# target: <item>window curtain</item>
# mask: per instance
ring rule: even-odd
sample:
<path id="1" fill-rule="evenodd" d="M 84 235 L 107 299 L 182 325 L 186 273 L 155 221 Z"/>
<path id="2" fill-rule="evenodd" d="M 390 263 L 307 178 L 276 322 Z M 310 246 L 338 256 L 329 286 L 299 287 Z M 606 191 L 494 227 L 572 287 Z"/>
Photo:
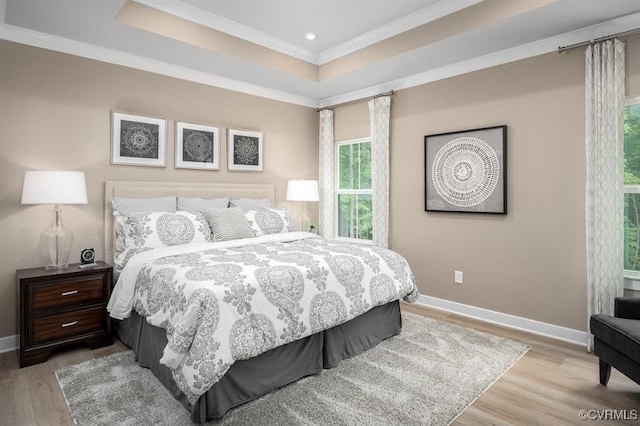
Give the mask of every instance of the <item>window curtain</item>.
<path id="1" fill-rule="evenodd" d="M 369 102 L 372 157 L 371 173 L 372 177 L 373 229 L 373 245 L 384 248 L 388 248 L 389 208 L 389 139 L 390 109 L 391 99 L 389 95 L 375 98 Z"/>
<path id="2" fill-rule="evenodd" d="M 610 40 L 590 45 L 585 52 L 586 132 L 586 213 L 588 308 L 588 316 L 599 313 L 613 315 L 614 298 L 623 294 L 624 284 L 623 270 L 624 266 L 623 193 L 623 153 L 625 86 L 625 62 L 624 43 L 618 40 Z M 588 339 L 588 349 L 591 350 L 591 338 Z"/>
<path id="3" fill-rule="evenodd" d="M 324 237 L 330 239 L 334 239 L 334 158 L 334 136 L 333 131 L 334 127 L 333 110 L 322 110 L 319 114 L 319 233 Z"/>

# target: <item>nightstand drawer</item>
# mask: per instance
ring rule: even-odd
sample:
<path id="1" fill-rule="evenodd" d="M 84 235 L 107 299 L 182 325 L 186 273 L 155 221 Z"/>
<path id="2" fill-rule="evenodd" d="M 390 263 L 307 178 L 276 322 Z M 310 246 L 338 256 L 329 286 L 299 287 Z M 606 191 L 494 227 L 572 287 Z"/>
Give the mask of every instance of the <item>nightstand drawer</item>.
<path id="1" fill-rule="evenodd" d="M 98 307 L 79 311 L 73 311 L 55 315 L 34 319 L 32 323 L 32 333 L 33 339 L 31 343 L 33 344 L 82 335 L 87 333 L 99 331 L 104 328 L 104 307 Z"/>
<path id="2" fill-rule="evenodd" d="M 100 276 L 88 279 L 65 281 L 50 285 L 33 287 L 32 299 L 33 303 L 32 310 L 36 310 L 53 307 L 61 307 L 76 304 L 96 302 L 99 303 L 105 301 L 107 282 Z"/>

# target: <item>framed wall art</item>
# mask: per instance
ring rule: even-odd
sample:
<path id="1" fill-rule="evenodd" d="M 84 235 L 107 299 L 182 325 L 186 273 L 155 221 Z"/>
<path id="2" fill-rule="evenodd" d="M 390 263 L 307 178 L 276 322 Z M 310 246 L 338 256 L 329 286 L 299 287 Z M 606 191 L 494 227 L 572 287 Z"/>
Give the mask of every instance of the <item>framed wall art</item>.
<path id="1" fill-rule="evenodd" d="M 166 133 L 166 119 L 154 118 L 116 112 L 112 112 L 112 154 L 111 163 L 115 164 L 165 167 Z"/>
<path id="2" fill-rule="evenodd" d="M 228 150 L 227 148 L 228 159 L 227 166 L 228 170 L 243 171 L 263 171 L 263 136 L 262 132 L 228 129 Z"/>
<path id="3" fill-rule="evenodd" d="M 430 135 L 424 136 L 425 162 L 425 211 L 507 214 L 507 125 L 491 127 Z"/>
<path id="4" fill-rule="evenodd" d="M 176 144 L 175 167 L 182 168 L 216 170 L 220 170 L 220 157 L 219 128 L 215 127 L 176 121 Z"/>

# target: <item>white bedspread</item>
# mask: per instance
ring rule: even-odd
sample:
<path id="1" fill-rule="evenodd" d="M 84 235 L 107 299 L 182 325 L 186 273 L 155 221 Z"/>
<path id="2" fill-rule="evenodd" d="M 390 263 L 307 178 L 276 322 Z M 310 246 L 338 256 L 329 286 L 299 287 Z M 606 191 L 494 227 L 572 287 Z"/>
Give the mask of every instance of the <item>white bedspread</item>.
<path id="1" fill-rule="evenodd" d="M 253 357 L 274 348 L 345 322 L 377 306 L 402 298 L 412 303 L 418 295 L 413 275 L 405 259 L 394 251 L 365 245 L 325 240 L 309 233 L 293 232 L 232 241 L 167 247 L 139 253 L 130 259 L 120 275 L 107 308 L 114 319 L 128 318 L 133 308 L 151 324 L 166 329 L 168 342 L 161 361 L 172 370 L 174 380 L 192 403 L 222 377 L 234 361 Z"/>

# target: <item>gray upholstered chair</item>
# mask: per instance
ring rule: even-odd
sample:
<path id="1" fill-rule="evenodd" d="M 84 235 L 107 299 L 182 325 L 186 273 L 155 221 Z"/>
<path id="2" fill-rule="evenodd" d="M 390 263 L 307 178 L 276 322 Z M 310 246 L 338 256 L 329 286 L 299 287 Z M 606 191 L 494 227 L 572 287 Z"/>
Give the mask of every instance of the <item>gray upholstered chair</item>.
<path id="1" fill-rule="evenodd" d="M 605 386 L 609 379 L 612 366 L 640 385 L 640 298 L 620 297 L 615 299 L 614 316 L 598 314 L 591 316 L 590 321 L 591 332 L 594 336 L 594 354 L 599 357 L 600 383 Z"/>

